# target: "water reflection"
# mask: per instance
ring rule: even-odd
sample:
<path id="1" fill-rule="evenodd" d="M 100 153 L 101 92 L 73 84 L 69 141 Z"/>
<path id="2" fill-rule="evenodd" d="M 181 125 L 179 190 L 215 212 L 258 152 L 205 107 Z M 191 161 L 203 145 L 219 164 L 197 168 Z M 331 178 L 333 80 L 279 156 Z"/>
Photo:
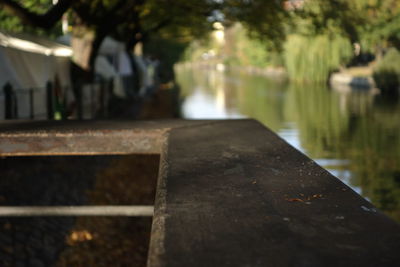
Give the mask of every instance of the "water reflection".
<path id="1" fill-rule="evenodd" d="M 212 71 L 207 75 L 203 75 L 201 78 L 193 73 L 190 75 L 192 76 L 186 75 L 181 78 L 188 79 L 182 84 L 191 84 L 195 86 L 194 90 L 189 91 L 184 91 L 185 100 L 182 106 L 183 113 L 188 117 L 194 119 L 208 118 L 213 119 L 236 118 L 244 118 L 237 109 L 237 106 L 235 100 L 239 98 L 235 95 L 236 91 L 234 88 L 235 83 L 233 79 L 224 75 L 222 75 L 217 71 Z M 200 81 L 204 79 L 204 83 Z"/>
<path id="2" fill-rule="evenodd" d="M 315 160 L 321 165 L 365 197 L 390 216 L 400 222 L 400 104 L 397 98 L 380 96 L 374 91 L 354 91 L 347 88 L 331 89 L 323 85 L 297 85 L 278 80 L 236 72 L 222 72 L 209 68 L 201 68 L 179 67 L 177 73 L 179 82 L 182 88 L 183 106 L 183 116 L 187 118 L 228 118 L 244 116 L 254 118 L 273 130 L 295 147 Z"/>

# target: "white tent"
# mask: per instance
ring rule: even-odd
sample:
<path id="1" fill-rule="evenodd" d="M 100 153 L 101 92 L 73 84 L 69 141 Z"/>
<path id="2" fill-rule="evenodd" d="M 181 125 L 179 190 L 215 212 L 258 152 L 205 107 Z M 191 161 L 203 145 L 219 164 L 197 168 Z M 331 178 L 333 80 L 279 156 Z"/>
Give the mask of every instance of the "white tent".
<path id="1" fill-rule="evenodd" d="M 30 113 L 29 96 L 27 90 L 31 88 L 35 89 L 34 98 L 34 107 L 35 117 L 43 117 L 46 112 L 46 106 L 45 102 L 46 98 L 46 94 L 45 86 L 48 81 L 53 81 L 57 78 L 61 87 L 65 88 L 70 86 L 69 64 L 72 53 L 71 48 L 39 37 L 22 34 L 12 34 L 0 31 L 0 90 L 2 91 L 3 86 L 7 83 L 11 84 L 14 89 L 17 90 L 18 114 L 20 118 L 28 118 Z M 4 107 L 4 94 L 0 94 L 0 106 Z M 4 109 L 0 107 L 0 119 L 4 118 Z"/>
<path id="2" fill-rule="evenodd" d="M 138 73 L 134 73 L 128 53 L 126 51 L 124 43 L 118 41 L 108 36 L 103 41 L 99 49 L 95 64 L 95 72 L 104 78 L 109 79 L 113 79 L 114 83 L 114 94 L 120 97 L 126 97 L 126 91 L 124 88 L 129 87 L 132 81 L 129 77 L 135 75 L 139 75 L 142 82 L 141 88 L 141 92 L 144 92 L 149 85 L 149 81 L 150 79 L 146 63 L 142 56 L 134 56 L 135 61 Z M 84 68 L 85 68 L 87 63 L 87 58 L 89 54 L 90 45 L 90 41 L 84 38 L 74 38 L 69 34 L 57 38 L 58 41 L 66 45 L 71 45 L 76 52 L 73 57 L 82 61 L 80 62 L 74 62 Z"/>
<path id="3" fill-rule="evenodd" d="M 125 97 L 125 93 L 123 89 L 121 74 L 119 70 L 119 61 L 120 55 L 127 56 L 124 48 L 124 44 L 108 36 L 103 41 L 99 49 L 97 57 L 95 61 L 95 73 L 108 80 L 110 79 L 114 80 L 114 94 L 121 97 Z M 58 37 L 57 41 L 65 45 L 71 46 L 75 52 L 74 57 L 74 63 L 83 68 L 87 68 L 89 52 L 91 47 L 91 40 L 84 39 L 86 37 L 78 38 L 71 37 L 71 33 Z"/>

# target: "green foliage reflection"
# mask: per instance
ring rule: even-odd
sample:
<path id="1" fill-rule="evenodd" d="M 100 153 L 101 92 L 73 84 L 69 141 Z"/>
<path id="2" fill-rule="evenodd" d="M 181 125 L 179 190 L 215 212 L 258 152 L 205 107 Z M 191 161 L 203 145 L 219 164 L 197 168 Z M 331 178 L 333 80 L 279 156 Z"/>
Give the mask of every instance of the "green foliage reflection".
<path id="1" fill-rule="evenodd" d="M 311 158 L 318 159 L 340 159 L 349 160 L 348 168 L 352 173 L 351 184 L 361 188 L 363 196 L 368 198 L 378 207 L 400 222 L 400 114 L 400 104 L 395 102 L 389 103 L 380 96 L 374 96 L 365 92 L 342 93 L 340 94 L 327 88 L 321 88 L 321 85 L 315 86 L 309 85 L 305 86 L 291 85 L 289 91 L 285 109 L 289 119 L 295 121 L 299 131 L 301 143 Z"/>
<path id="2" fill-rule="evenodd" d="M 258 120 L 276 132 L 293 128 L 298 131 L 301 146 L 308 156 L 317 160 L 329 160 L 323 167 L 335 171 L 347 171 L 351 172 L 350 185 L 360 189 L 362 195 L 387 214 L 400 222 L 400 103 L 397 99 L 379 96 L 367 91 L 337 91 L 320 84 L 289 84 L 259 76 L 250 75 L 240 72 L 218 72 L 209 67 L 209 69 L 179 69 L 178 77 L 185 95 L 189 95 L 199 88 L 206 90 L 208 95 L 217 97 L 219 87 L 224 89 L 225 102 L 230 104 L 225 108 L 234 109 L 247 116 Z M 337 162 L 332 166 L 327 166 L 331 162 Z"/>

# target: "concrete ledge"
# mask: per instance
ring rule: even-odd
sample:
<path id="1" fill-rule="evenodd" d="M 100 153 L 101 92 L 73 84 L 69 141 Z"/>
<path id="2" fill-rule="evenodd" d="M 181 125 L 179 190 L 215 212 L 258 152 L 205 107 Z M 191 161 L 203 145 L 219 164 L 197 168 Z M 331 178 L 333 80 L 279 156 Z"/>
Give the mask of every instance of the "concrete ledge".
<path id="1" fill-rule="evenodd" d="M 160 171 L 154 213 L 148 266 L 359 266 L 397 266 L 400 262 L 400 226 L 390 219 L 336 178 L 267 129 L 255 121 L 249 120 L 217 121 L 190 121 L 179 120 L 155 122 L 77 122 L 65 123 L 43 122 L 38 124 L 20 123 L 0 123 L 0 156 L 30 155 L 144 153 L 161 153 Z"/>
<path id="2" fill-rule="evenodd" d="M 92 206 L 7 206 L 0 206 L 0 217 L 22 217 L 45 216 L 87 216 L 121 216 L 144 217 L 153 216 L 154 209 L 153 206 L 133 205 L 122 205 L 118 206 L 114 205 L 102 206 L 96 206 L 90 205 Z"/>
<path id="3" fill-rule="evenodd" d="M 218 123 L 184 128 L 175 128 L 170 131 L 168 141 L 162 155 L 162 164 L 154 217 L 148 266 L 394 266 L 400 262 L 397 251 L 400 246 L 400 227 L 352 190 L 313 161 L 293 148 L 273 133 L 254 121 L 222 121 Z"/>
<path id="4" fill-rule="evenodd" d="M 54 155 L 81 155 L 114 154 L 160 154 L 164 136 L 172 127 L 177 127 L 207 123 L 207 121 L 162 120 L 164 121 L 82 121 L 28 121 L 24 122 L 18 121 L 8 121 L 0 123 L 0 156 Z"/>

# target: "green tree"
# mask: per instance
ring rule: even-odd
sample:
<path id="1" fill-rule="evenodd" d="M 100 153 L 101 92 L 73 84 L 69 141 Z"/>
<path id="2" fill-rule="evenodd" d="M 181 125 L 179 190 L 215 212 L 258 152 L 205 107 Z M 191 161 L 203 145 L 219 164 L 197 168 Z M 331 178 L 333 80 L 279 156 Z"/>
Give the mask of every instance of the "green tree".
<path id="1" fill-rule="evenodd" d="M 290 15 L 284 8 L 283 1 L 275 1 L 271 0 L 267 1 L 257 0 L 226 0 L 221 7 L 221 11 L 225 16 L 227 23 L 237 21 L 241 22 L 247 29 L 250 35 L 263 41 L 269 49 L 280 50 L 282 42 L 285 40 L 285 28 L 287 23 L 290 22 Z"/>
<path id="2" fill-rule="evenodd" d="M 99 47 L 106 36 L 110 35 L 126 43 L 128 49 L 133 48 L 137 42 L 145 40 L 150 34 L 156 32 L 165 27 L 169 26 L 167 31 L 172 37 L 174 32 L 180 32 L 185 31 L 193 36 L 198 35 L 204 31 L 203 27 L 207 18 L 212 12 L 213 1 L 196 1 L 196 3 L 188 3 L 182 0 L 178 1 L 162 0 L 158 1 L 152 0 L 134 0 L 130 1 L 118 0 L 98 0 L 94 1 L 84 0 L 60 0 L 54 5 L 50 5 L 49 1 L 39 0 L 47 3 L 46 7 L 39 10 L 31 7 L 38 1 L 24 1 L 18 2 L 14 0 L 0 0 L 1 3 L 5 10 L 10 11 L 18 17 L 26 24 L 36 27 L 48 30 L 52 28 L 60 19 L 64 13 L 70 10 L 73 21 L 74 29 L 74 35 L 88 39 L 91 43 L 91 50 L 87 65 L 89 70 L 93 70 L 94 60 L 98 52 Z"/>
<path id="3" fill-rule="evenodd" d="M 400 50 L 400 2 L 395 0 L 353 0 L 353 13 L 358 13 L 361 18 L 362 16 L 363 23 L 357 24 L 357 30 L 359 33 L 360 41 L 365 49 L 370 50 L 379 54 L 381 49 L 393 46 Z"/>
<path id="4" fill-rule="evenodd" d="M 37 27 L 33 27 L 31 24 L 21 23 L 21 20 L 16 16 L 12 16 L 7 8 L 2 8 L 4 9 L 0 9 L 0 29 L 5 30 L 11 32 L 22 32 L 31 33 L 39 35 L 56 36 L 61 34 L 61 27 L 60 23 L 56 23 L 54 27 L 47 31 Z M 41 13 L 45 12 L 51 8 L 52 4 L 50 0 L 29 0 L 24 2 L 26 7 L 35 12 Z"/>
<path id="5" fill-rule="evenodd" d="M 56 5 L 51 5 L 49 0 L 30 0 L 26 1 L 8 0 L 0 0 L 0 2 L 6 11 L 11 11 L 29 25 L 46 29 L 51 29 L 60 19 L 65 12 L 69 11 L 74 22 L 75 35 L 84 36 L 91 41 L 91 51 L 88 61 L 88 66 L 91 70 L 100 45 L 107 35 L 111 35 L 127 44 L 127 49 L 131 49 L 140 41 L 144 42 L 152 35 L 159 35 L 164 39 L 177 39 L 188 42 L 194 38 L 204 38 L 206 32 L 211 30 L 211 22 L 218 20 L 229 26 L 238 21 L 244 25 L 250 36 L 257 38 L 270 50 L 281 51 L 288 35 L 296 34 L 310 37 L 324 36 L 331 40 L 335 41 L 337 37 L 347 39 L 349 44 L 357 42 L 362 44 L 363 48 L 375 51 L 390 46 L 398 46 L 400 42 L 400 3 L 396 0 L 322 0 L 304 1 L 304 6 L 296 9 L 287 8 L 285 1 L 267 0 L 202 0 L 196 1 L 174 0 L 134 0 L 130 1 L 118 0 L 59 0 Z M 6 18 L 2 11 L 3 24 L 10 28 L 24 30 L 22 24 L 16 24 L 15 18 Z M 326 69 L 330 71 L 338 65 L 332 66 L 330 62 L 342 62 L 343 55 L 338 54 L 336 59 L 330 59 Z"/>

